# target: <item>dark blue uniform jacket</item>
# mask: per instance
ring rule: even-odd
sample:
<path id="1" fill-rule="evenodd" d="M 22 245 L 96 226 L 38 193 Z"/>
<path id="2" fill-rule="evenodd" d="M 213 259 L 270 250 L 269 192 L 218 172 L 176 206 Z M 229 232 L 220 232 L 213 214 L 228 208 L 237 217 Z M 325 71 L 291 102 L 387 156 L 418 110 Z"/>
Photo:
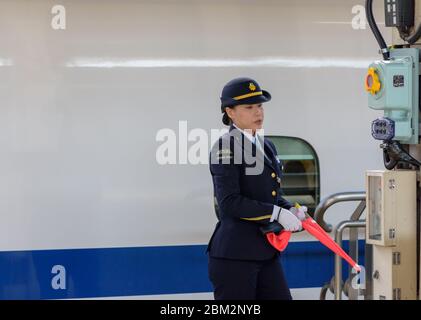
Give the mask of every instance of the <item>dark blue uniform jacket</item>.
<path id="1" fill-rule="evenodd" d="M 214 186 L 214 191 L 219 213 L 219 221 L 206 249 L 211 257 L 245 260 L 264 260 L 273 258 L 278 252 L 269 243 L 259 228 L 268 224 L 275 204 L 289 210 L 293 205 L 281 196 L 281 180 L 282 162 L 276 157 L 277 152 L 273 143 L 267 139 L 260 139 L 260 145 L 264 147 L 264 154 L 236 128 L 231 126 L 230 130 L 219 139 L 212 148 L 210 155 L 210 169 Z"/>

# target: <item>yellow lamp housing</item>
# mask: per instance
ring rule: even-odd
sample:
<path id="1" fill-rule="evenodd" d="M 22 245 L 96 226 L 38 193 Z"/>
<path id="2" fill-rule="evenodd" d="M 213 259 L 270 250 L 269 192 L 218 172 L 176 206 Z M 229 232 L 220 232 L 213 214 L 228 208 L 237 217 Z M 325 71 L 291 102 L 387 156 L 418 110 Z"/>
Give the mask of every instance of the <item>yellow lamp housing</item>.
<path id="1" fill-rule="evenodd" d="M 373 95 L 380 91 L 381 87 L 381 83 L 378 76 L 377 71 L 374 67 L 370 67 L 365 78 L 365 87 L 366 91 Z"/>

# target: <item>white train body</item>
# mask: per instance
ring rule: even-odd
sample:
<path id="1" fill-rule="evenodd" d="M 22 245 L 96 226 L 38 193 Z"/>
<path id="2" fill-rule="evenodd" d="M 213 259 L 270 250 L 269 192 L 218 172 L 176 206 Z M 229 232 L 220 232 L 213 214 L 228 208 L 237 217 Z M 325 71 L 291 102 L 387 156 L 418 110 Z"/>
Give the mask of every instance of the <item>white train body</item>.
<path id="1" fill-rule="evenodd" d="M 355 1 L 315 0 L 285 1 L 197 1 L 63 0 L 57 9 L 53 1 L 0 0 L 0 299 L 124 297 L 157 298 L 212 298 L 205 248 L 216 223 L 211 176 L 207 163 L 194 164 L 192 147 L 199 141 L 210 147 L 212 129 L 222 129 L 219 96 L 223 85 L 235 76 L 253 77 L 272 94 L 272 101 L 265 105 L 265 134 L 303 138 L 316 150 L 320 163 L 321 198 L 342 191 L 364 190 L 364 171 L 383 167 L 381 150 L 370 134 L 370 122 L 380 114 L 368 108 L 363 83 L 368 63 L 379 58 L 377 45 L 368 27 L 357 29 L 359 6 Z M 321 250 L 314 239 L 301 233 L 293 238 L 285 257 L 285 268 L 295 298 L 318 298 L 320 286 L 333 275 L 333 256 Z M 159 164 L 156 152 L 163 143 L 156 138 L 159 132 L 174 132 L 177 146 L 176 164 Z M 326 219 L 334 225 L 349 217 L 356 204 L 343 204 L 329 210 Z"/>

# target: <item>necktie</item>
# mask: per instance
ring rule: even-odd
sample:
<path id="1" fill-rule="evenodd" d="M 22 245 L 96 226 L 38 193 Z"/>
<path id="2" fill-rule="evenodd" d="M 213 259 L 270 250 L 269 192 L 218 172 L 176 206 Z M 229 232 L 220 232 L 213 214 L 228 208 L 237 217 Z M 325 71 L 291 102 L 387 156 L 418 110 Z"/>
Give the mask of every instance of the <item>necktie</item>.
<path id="1" fill-rule="evenodd" d="M 256 146 L 256 148 L 262 152 L 265 158 L 270 161 L 270 160 L 266 155 L 264 151 L 264 149 L 261 144 L 259 139 L 258 139 L 256 135 L 254 136 L 253 137 L 253 142 Z"/>

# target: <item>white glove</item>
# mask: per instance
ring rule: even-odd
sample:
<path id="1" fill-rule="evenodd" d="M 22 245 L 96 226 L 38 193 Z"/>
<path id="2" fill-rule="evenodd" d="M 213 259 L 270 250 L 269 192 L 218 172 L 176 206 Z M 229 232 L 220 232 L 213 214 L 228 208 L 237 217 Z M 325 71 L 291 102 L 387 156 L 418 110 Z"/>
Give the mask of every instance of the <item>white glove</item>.
<path id="1" fill-rule="evenodd" d="M 299 208 L 293 207 L 290 208 L 290 212 L 294 214 L 300 221 L 302 221 L 306 219 L 306 215 L 307 211 L 308 210 L 306 206 L 300 206 Z"/>
<path id="2" fill-rule="evenodd" d="M 283 226 L 286 231 L 298 231 L 302 229 L 302 225 L 300 220 L 292 213 L 288 210 L 281 208 L 279 212 L 278 216 L 276 220 Z"/>

